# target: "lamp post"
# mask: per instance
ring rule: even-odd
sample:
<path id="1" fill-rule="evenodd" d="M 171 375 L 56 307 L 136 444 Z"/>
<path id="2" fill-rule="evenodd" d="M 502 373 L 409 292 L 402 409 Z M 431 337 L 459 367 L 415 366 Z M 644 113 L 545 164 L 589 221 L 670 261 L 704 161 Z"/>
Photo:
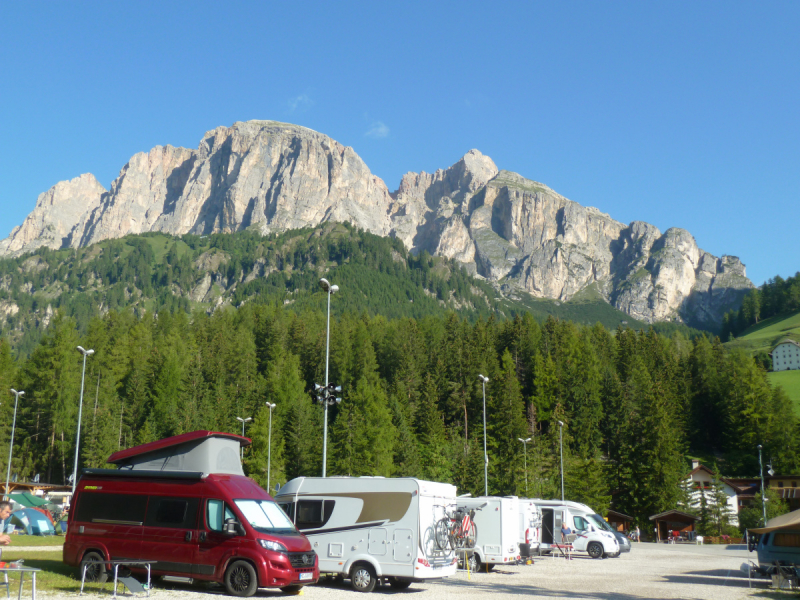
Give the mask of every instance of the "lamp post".
<path id="1" fill-rule="evenodd" d="M 269 409 L 268 449 L 268 481 L 267 488 L 268 494 L 270 489 L 271 462 L 271 436 L 272 414 L 273 409 L 276 407 L 276 404 L 268 402 L 266 402 L 266 405 Z"/>
<path id="2" fill-rule="evenodd" d="M 485 386 L 490 380 L 481 374 L 478 376 L 482 383 L 483 397 L 483 432 L 484 454 L 484 464 L 485 486 L 485 496 L 488 496 L 488 460 L 487 445 L 486 422 L 486 409 Z"/>
<path id="3" fill-rule="evenodd" d="M 9 486 L 10 473 L 12 460 L 13 446 L 15 427 L 15 423 L 19 398 L 19 397 L 24 395 L 25 391 L 18 391 L 12 388 L 10 392 L 15 395 L 15 403 L 10 443 L 8 465 L 4 499 L 10 499 Z"/>
<path id="4" fill-rule="evenodd" d="M 235 418 L 242 423 L 242 437 L 244 437 L 245 433 L 245 424 L 253 419 L 250 417 L 245 418 L 237 417 Z M 240 450 L 241 451 L 240 455 L 242 460 L 243 458 L 243 450 L 244 446 L 242 446 Z"/>
<path id="5" fill-rule="evenodd" d="M 564 500 L 564 480 L 563 457 L 563 427 L 564 423 L 560 420 L 558 421 L 560 428 L 560 460 L 561 482 L 561 497 L 562 503 Z"/>
<path id="6" fill-rule="evenodd" d="M 762 444 L 757 446 L 759 453 L 759 462 L 761 482 L 762 508 L 764 525 L 765 527 L 767 522 L 766 499 L 762 459 Z"/>
<path id="7" fill-rule="evenodd" d="M 519 441 L 523 443 L 524 447 L 524 457 L 525 479 L 525 490 L 526 498 L 528 495 L 528 487 L 527 464 L 527 443 L 531 441 L 530 437 L 526 439 L 518 438 Z"/>
<path id="8" fill-rule="evenodd" d="M 83 356 L 83 362 L 81 386 L 79 404 L 79 412 L 76 439 L 76 444 L 72 486 L 72 493 L 74 498 L 77 481 L 77 471 L 79 455 L 82 412 L 82 401 L 84 389 L 85 374 L 86 358 L 94 354 L 94 349 L 89 349 L 87 350 L 80 346 L 76 348 Z"/>
<path id="9" fill-rule="evenodd" d="M 330 309 L 331 295 L 335 293 L 339 290 L 338 286 L 330 284 L 325 278 L 320 278 L 319 284 L 327 295 L 327 315 L 326 338 L 325 378 L 325 388 L 329 387 L 329 352 L 330 330 Z M 326 402 L 324 409 L 323 453 L 322 474 L 322 478 L 326 477 L 327 448 L 328 402 Z"/>

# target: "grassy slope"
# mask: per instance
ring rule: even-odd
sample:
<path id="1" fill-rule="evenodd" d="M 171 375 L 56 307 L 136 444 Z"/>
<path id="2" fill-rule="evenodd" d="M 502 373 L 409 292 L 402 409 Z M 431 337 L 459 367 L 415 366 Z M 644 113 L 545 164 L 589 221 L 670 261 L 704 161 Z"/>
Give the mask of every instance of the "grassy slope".
<path id="1" fill-rule="evenodd" d="M 741 336 L 732 341 L 725 344 L 728 348 L 741 348 L 751 354 L 762 352 L 769 353 L 781 341 L 787 338 L 800 342 L 800 311 L 794 314 L 777 316 L 767 319 L 745 330 Z M 799 415 L 800 413 L 800 371 L 783 371 L 770 373 L 769 378 L 772 383 L 782 386 L 792 400 Z"/>

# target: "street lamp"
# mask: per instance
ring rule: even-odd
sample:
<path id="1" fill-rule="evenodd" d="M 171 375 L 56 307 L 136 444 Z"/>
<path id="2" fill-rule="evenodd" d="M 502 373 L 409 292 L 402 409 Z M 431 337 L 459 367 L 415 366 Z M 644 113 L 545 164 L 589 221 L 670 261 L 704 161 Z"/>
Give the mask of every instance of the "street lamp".
<path id="1" fill-rule="evenodd" d="M 24 395 L 25 391 L 18 391 L 11 388 L 10 392 L 15 395 L 15 401 L 14 414 L 12 424 L 11 439 L 10 444 L 8 464 L 5 491 L 5 498 L 10 500 L 9 482 L 12 459 L 13 446 L 17 408 L 19 397 Z"/>
<path id="2" fill-rule="evenodd" d="M 79 405 L 79 413 L 76 440 L 76 444 L 72 486 L 72 493 L 74 498 L 77 481 L 77 471 L 79 454 L 82 411 L 82 401 L 84 389 L 86 358 L 94 354 L 94 350 L 92 349 L 87 350 L 80 346 L 76 348 L 83 356 L 83 364 L 81 386 Z"/>
<path id="3" fill-rule="evenodd" d="M 484 453 L 485 490 L 485 496 L 488 496 L 488 460 L 487 445 L 486 422 L 486 409 L 485 386 L 490 380 L 481 374 L 478 376 L 482 383 L 483 397 L 483 431 Z"/>
<path id="4" fill-rule="evenodd" d="M 266 402 L 266 405 L 269 409 L 268 450 L 268 479 L 267 488 L 268 494 L 270 489 L 271 460 L 271 436 L 272 414 L 273 409 L 277 406 L 273 403 Z"/>
<path id="5" fill-rule="evenodd" d="M 524 447 L 524 455 L 525 477 L 525 490 L 526 498 L 528 495 L 528 486 L 527 463 L 527 443 L 531 441 L 530 437 L 526 439 L 518 438 L 519 441 L 523 443 Z"/>
<path id="6" fill-rule="evenodd" d="M 561 474 L 561 497 L 562 503 L 564 500 L 564 480 L 563 457 L 563 427 L 564 423 L 560 420 L 558 421 L 560 428 L 560 452 Z"/>
<path id="7" fill-rule="evenodd" d="M 320 278 L 319 284 L 327 295 L 327 316 L 326 339 L 325 379 L 325 388 L 329 387 L 329 352 L 330 330 L 330 307 L 331 295 L 337 292 L 340 288 L 336 285 L 331 285 L 326 278 Z M 323 452 L 322 477 L 326 477 L 327 447 L 328 403 L 326 401 L 324 411 L 324 421 Z"/>
<path id="8" fill-rule="evenodd" d="M 253 419 L 250 417 L 244 418 L 244 419 L 240 417 L 236 417 L 236 419 L 242 423 L 242 437 L 244 437 L 245 433 L 245 424 Z M 244 446 L 242 444 L 241 449 L 241 459 L 243 459 L 243 450 Z"/>
<path id="9" fill-rule="evenodd" d="M 762 445 L 758 445 L 757 447 L 759 451 L 759 462 L 761 482 L 762 506 L 764 526 L 766 526 L 767 521 L 766 498 L 763 469 L 762 458 Z"/>

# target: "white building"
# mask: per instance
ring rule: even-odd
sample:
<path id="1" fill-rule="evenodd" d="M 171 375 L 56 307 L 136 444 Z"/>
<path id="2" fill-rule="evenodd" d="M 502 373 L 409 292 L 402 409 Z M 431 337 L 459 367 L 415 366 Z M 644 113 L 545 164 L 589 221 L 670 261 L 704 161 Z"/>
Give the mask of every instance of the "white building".
<path id="1" fill-rule="evenodd" d="M 796 370 L 800 370 L 800 344 L 790 339 L 786 339 L 779 343 L 774 349 L 770 356 L 772 355 L 773 371 Z"/>
<path id="2" fill-rule="evenodd" d="M 693 470 L 688 474 L 687 479 L 690 491 L 690 498 L 692 506 L 699 510 L 701 505 L 701 495 L 705 496 L 708 507 L 714 504 L 713 494 L 713 471 L 696 461 L 692 461 Z M 738 511 L 739 505 L 738 498 L 741 488 L 725 478 L 720 477 L 720 482 L 727 498 L 728 512 L 729 517 L 728 522 L 733 525 L 738 526 Z"/>

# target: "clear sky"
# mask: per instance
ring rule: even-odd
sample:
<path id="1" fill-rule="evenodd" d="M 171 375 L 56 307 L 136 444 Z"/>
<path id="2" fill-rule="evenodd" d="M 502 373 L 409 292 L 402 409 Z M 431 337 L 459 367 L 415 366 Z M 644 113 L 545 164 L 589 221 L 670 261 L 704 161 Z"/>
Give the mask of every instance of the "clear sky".
<path id="1" fill-rule="evenodd" d="M 133 154 L 164 144 L 196 148 L 205 131 L 240 120 L 273 119 L 311 127 L 353 148 L 393 191 L 404 172 L 447 168 L 473 147 L 492 157 L 498 166 L 544 183 L 580 204 L 595 206 L 620 221 L 646 220 L 663 230 L 675 226 L 690 230 L 703 250 L 740 256 L 756 285 L 775 275 L 790 276 L 800 268 L 800 2 L 368 2 L 105 1 L 99 2 L 0 2 L 0 112 L 3 126 L 0 150 L 0 237 L 4 237 L 33 209 L 37 196 L 59 181 L 91 171 L 106 188 Z"/>

